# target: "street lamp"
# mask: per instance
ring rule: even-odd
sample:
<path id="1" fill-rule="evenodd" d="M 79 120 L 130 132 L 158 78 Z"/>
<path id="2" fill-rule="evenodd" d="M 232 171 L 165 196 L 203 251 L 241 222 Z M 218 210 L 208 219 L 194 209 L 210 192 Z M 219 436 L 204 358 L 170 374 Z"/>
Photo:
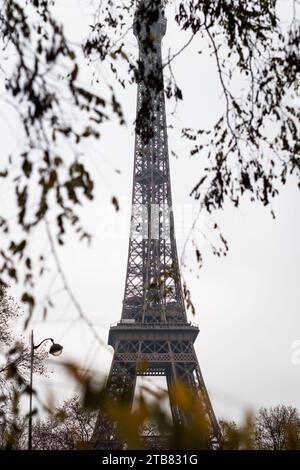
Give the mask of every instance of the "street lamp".
<path id="1" fill-rule="evenodd" d="M 34 345 L 33 331 L 31 331 L 31 348 L 30 371 L 30 385 L 29 392 L 30 396 L 29 407 L 29 416 L 28 439 L 28 449 L 31 450 L 32 448 L 32 406 L 33 384 L 33 371 L 34 355 L 34 351 L 40 347 L 45 341 L 51 341 L 52 343 L 49 350 L 49 354 L 54 356 L 58 356 L 63 352 L 63 347 L 59 344 L 54 342 L 53 338 L 47 338 L 42 341 L 37 345 Z"/>

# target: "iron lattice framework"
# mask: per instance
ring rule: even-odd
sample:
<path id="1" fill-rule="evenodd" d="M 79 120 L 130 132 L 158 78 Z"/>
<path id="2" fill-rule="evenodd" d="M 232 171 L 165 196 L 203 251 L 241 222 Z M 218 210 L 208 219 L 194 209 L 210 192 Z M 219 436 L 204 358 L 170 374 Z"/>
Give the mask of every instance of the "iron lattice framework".
<path id="1" fill-rule="evenodd" d="M 139 44 L 139 61 L 136 133 L 131 225 L 126 282 L 121 321 L 110 329 L 108 342 L 115 350 L 107 386 L 110 398 L 125 400 L 132 403 L 137 375 L 166 375 L 168 389 L 178 381 L 185 382 L 193 390 L 200 395 L 204 403 L 214 437 L 218 441 L 220 436 L 218 424 L 208 396 L 194 349 L 194 342 L 199 332 L 198 327 L 191 325 L 187 320 L 181 284 L 173 220 L 165 105 L 162 66 L 161 42 L 166 30 L 166 20 L 160 0 L 150 2 L 146 0 L 139 2 L 135 17 L 134 32 Z M 93 447 L 110 449 L 121 445 L 114 438 L 113 430 L 108 431 L 105 415 L 100 411 L 92 440 Z M 170 403 L 173 419 L 178 424 L 184 424 L 189 419 L 170 398 Z"/>

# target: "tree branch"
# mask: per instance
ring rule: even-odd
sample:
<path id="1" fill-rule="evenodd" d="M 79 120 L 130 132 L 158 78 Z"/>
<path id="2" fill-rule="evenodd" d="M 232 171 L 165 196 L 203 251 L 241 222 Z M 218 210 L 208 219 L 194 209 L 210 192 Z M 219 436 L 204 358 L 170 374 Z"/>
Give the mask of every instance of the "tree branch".
<path id="1" fill-rule="evenodd" d="M 223 76 L 221 68 L 220 60 L 217 47 L 213 37 L 207 26 L 205 26 L 205 28 L 211 42 L 216 60 L 217 65 L 218 73 L 223 91 L 225 96 L 226 102 L 226 118 L 227 124 L 236 142 L 238 141 L 238 138 L 231 124 L 230 119 L 230 99 L 232 98 L 224 82 Z"/>
<path id="2" fill-rule="evenodd" d="M 79 316 L 87 325 L 90 329 L 94 336 L 99 342 L 103 346 L 108 349 L 106 344 L 99 335 L 90 319 L 86 316 L 82 308 L 69 285 L 58 256 L 53 237 L 52 236 L 48 221 L 49 220 L 45 219 L 45 223 L 46 231 L 52 254 L 60 277 L 63 285 L 63 287 L 68 294 Z"/>

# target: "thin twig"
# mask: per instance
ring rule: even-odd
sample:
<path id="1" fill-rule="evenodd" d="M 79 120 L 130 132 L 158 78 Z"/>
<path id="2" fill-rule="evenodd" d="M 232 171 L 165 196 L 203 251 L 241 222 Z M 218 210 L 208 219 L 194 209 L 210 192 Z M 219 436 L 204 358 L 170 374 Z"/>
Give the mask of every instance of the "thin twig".
<path id="1" fill-rule="evenodd" d="M 214 50 L 214 53 L 216 60 L 220 81 L 222 86 L 226 101 L 226 116 L 227 124 L 236 142 L 238 141 L 237 135 L 231 125 L 230 120 L 229 111 L 230 113 L 230 102 L 229 93 L 227 88 L 224 82 L 221 67 L 220 60 L 216 44 L 212 35 L 210 32 L 208 27 L 206 27 L 206 31 L 210 39 L 212 46 Z"/>
<path id="2" fill-rule="evenodd" d="M 50 229 L 48 220 L 45 219 L 45 223 L 46 231 L 50 246 L 53 257 L 64 288 L 68 294 L 79 316 L 88 326 L 92 332 L 94 336 L 99 342 L 100 344 L 108 349 L 107 345 L 99 335 L 95 329 L 93 324 L 89 318 L 85 314 L 82 308 L 69 285 L 58 256 L 53 237 Z"/>
<path id="3" fill-rule="evenodd" d="M 187 48 L 194 38 L 195 37 L 195 33 L 193 33 L 189 40 L 175 53 L 173 54 L 163 66 L 164 69 L 166 66 L 170 65 L 171 62 Z"/>

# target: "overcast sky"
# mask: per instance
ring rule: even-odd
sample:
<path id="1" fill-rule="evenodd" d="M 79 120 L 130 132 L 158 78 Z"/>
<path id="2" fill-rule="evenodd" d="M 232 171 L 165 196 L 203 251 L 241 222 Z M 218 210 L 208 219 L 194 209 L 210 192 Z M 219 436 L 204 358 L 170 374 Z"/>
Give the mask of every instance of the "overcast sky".
<path id="1" fill-rule="evenodd" d="M 276 220 L 272 219 L 269 209 L 245 200 L 237 210 L 228 204 L 211 218 L 201 214 L 188 244 L 186 240 L 198 208 L 188 195 L 200 177 L 200 156 L 188 157 L 188 142 L 180 139 L 181 126 L 201 128 L 213 124 L 223 108 L 224 102 L 213 60 L 205 53 L 200 56 L 196 54 L 199 47 L 196 40 L 174 63 L 174 71 L 184 96 L 183 102 L 178 105 L 175 116 L 171 114 L 174 105 L 167 103 L 168 124 L 174 126 L 169 131 L 169 146 L 180 158 L 170 157 L 171 173 L 178 251 L 184 263 L 192 266 L 192 272 L 182 265 L 182 273 L 190 288 L 196 309 L 195 318 L 189 313 L 190 320 L 199 324 L 200 332 L 195 345 L 201 369 L 217 416 L 238 419 L 249 409 L 280 404 L 294 405 L 300 409 L 300 364 L 292 363 L 292 344 L 300 338 L 300 288 L 300 252 L 299 191 L 292 180 L 273 204 Z M 118 88 L 128 125 L 122 128 L 115 124 L 107 124 L 100 128 L 101 138 L 99 142 L 86 144 L 85 153 L 97 184 L 95 201 L 84 209 L 83 217 L 95 237 L 91 248 L 87 248 L 70 237 L 66 247 L 59 249 L 59 255 L 69 282 L 85 311 L 106 342 L 110 324 L 118 321 L 120 317 L 126 272 L 134 148 L 134 126 L 136 99 L 136 87 L 132 86 L 124 92 Z M 55 295 L 56 307 L 50 314 L 47 322 L 43 324 L 41 311 L 37 311 L 32 323 L 37 342 L 49 335 L 64 345 L 64 360 L 72 359 L 104 376 L 109 370 L 112 354 L 111 348 L 105 349 L 99 345 L 85 324 L 75 319 L 76 314 L 66 295 L 62 293 Z M 75 42 L 81 42 L 87 34 L 92 23 L 90 1 L 78 0 L 57 1 L 57 14 L 64 24 L 68 37 Z M 53 372 L 49 379 L 34 378 L 46 393 L 55 390 L 57 400 L 71 395 L 76 387 L 67 379 L 60 366 L 51 365 Z M 213 255 L 203 233 L 213 242 L 212 219 L 218 222 L 230 248 L 228 257 L 219 258 Z M 174 53 L 185 43 L 187 36 L 179 34 L 171 14 L 162 50 L 165 58 L 170 47 Z M 46 292 L 55 293 L 62 286 L 54 270 L 41 288 L 41 298 Z M 204 267 L 198 272 L 193 256 L 192 239 L 196 239 L 204 258 Z M 98 70 L 101 77 L 107 73 L 93 64 L 82 70 L 80 78 L 88 84 L 91 71 Z M 12 147 L 13 133 L 7 133 L 2 121 L 2 137 L 8 149 Z M 134 37 L 131 30 L 126 37 L 126 44 L 137 53 Z M 119 198 L 121 211 L 117 214 L 110 203 L 113 194 Z M 46 241 L 37 236 L 34 246 L 39 250 Z M 10 208 L 6 193 L 0 202 Z"/>

